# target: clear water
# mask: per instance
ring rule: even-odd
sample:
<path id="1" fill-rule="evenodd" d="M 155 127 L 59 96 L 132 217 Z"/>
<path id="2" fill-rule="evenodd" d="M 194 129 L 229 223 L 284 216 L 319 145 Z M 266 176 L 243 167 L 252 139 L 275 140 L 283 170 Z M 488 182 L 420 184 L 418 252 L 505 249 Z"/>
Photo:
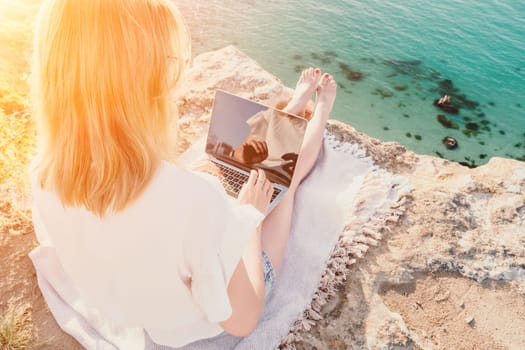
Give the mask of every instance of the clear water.
<path id="1" fill-rule="evenodd" d="M 293 87 L 300 71 L 307 66 L 316 66 L 333 74 L 340 85 L 333 118 L 349 123 L 358 130 L 382 140 L 399 142 L 418 153 L 437 155 L 453 160 L 479 165 L 496 156 L 525 160 L 525 2 L 513 0 L 489 0 L 480 2 L 451 0 L 432 1 L 426 0 L 382 1 L 335 0 L 331 1 L 295 0 L 282 1 L 180 0 L 176 2 L 185 16 L 192 33 L 194 54 L 233 44 L 237 46 L 282 80 L 288 86 Z M 431 103 L 445 92 L 452 92 L 449 85 L 440 90 L 445 79 L 450 79 L 454 88 L 452 102 L 458 102 L 461 95 L 478 105 L 460 109 L 459 115 L 445 114 Z M 443 114 L 457 125 L 457 129 L 446 128 L 437 121 L 437 114 Z M 457 139 L 459 147 L 449 151 L 441 141 L 447 135 Z M 362 73 L 362 80 L 352 80 L 347 77 L 350 71 Z"/>

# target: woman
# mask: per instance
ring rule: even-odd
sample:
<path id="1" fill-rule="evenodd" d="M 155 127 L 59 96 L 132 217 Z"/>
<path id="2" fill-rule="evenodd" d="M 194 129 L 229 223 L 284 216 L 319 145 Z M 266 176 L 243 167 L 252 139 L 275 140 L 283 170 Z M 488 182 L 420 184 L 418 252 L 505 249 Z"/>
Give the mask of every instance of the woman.
<path id="1" fill-rule="evenodd" d="M 32 170 L 34 228 L 40 244 L 54 248 L 61 265 L 85 304 L 118 326 L 143 328 L 156 343 L 177 347 L 196 340 L 215 336 L 224 331 L 235 336 L 246 336 L 254 330 L 261 315 L 265 297 L 279 272 L 288 238 L 295 191 L 314 164 L 321 146 L 324 127 L 335 98 L 336 84 L 327 73 L 322 78 L 319 70 L 308 69 L 301 75 L 293 98 L 286 108 L 289 113 L 302 114 L 313 93 L 317 91 L 317 103 L 307 131 L 290 190 L 268 217 L 264 218 L 271 194 L 271 187 L 263 172 L 252 172 L 238 199 L 230 200 L 215 180 L 166 161 L 173 158 L 175 118 L 170 104 L 190 56 L 190 41 L 181 16 L 170 0 L 44 0 L 35 31 L 32 90 L 39 135 L 38 153 Z"/>

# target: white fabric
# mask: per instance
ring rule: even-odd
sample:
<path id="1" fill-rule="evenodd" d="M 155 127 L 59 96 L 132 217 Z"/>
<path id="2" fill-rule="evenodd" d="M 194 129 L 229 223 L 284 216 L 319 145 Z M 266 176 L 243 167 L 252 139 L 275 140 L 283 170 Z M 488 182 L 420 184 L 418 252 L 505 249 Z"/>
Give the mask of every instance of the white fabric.
<path id="1" fill-rule="evenodd" d="M 240 205 L 225 194 L 221 185 L 213 177 L 184 170 L 170 163 L 163 162 L 148 188 L 132 206 L 117 214 L 101 219 L 82 208 L 63 207 L 54 194 L 40 189 L 33 175 L 33 218 L 36 234 L 41 246 L 32 253 L 32 257 L 45 255 L 43 266 L 48 284 L 59 290 L 62 298 L 80 307 L 89 319 L 99 320 L 104 316 L 111 317 L 111 328 L 133 329 L 132 334 L 141 334 L 140 330 L 144 328 L 156 343 L 174 346 L 181 346 L 193 341 L 217 335 L 224 330 L 217 323 L 230 317 L 232 311 L 227 292 L 227 285 L 248 241 L 264 216 L 251 205 Z"/>
<path id="2" fill-rule="evenodd" d="M 180 348 L 186 350 L 230 349 L 243 350 L 262 350 L 275 349 L 294 323 L 301 315 L 317 290 L 321 275 L 332 250 L 345 226 L 352 223 L 366 223 L 379 213 L 395 203 L 407 187 L 406 179 L 394 176 L 374 165 L 357 146 L 350 144 L 340 144 L 333 140 L 325 140 L 324 149 L 313 171 L 300 187 L 296 198 L 291 233 L 282 267 L 273 290 L 265 306 L 262 317 L 255 331 L 249 337 L 239 338 L 224 334 L 214 338 L 201 340 Z M 64 330 L 75 337 L 86 349 L 113 349 L 168 350 L 173 348 L 158 345 L 146 334 L 125 333 L 120 329 L 108 329 L 106 320 L 94 318 L 82 307 L 83 302 L 74 296 L 64 297 L 67 292 L 67 281 L 51 281 L 53 274 L 61 275 L 61 271 L 52 264 L 57 258 L 52 252 L 38 248 L 31 254 L 39 279 L 39 284 L 52 312 Z M 354 199 L 364 189 L 369 200 L 367 210 L 351 213 L 356 206 Z M 189 163 L 202 153 L 203 143 L 191 148 L 180 160 Z"/>

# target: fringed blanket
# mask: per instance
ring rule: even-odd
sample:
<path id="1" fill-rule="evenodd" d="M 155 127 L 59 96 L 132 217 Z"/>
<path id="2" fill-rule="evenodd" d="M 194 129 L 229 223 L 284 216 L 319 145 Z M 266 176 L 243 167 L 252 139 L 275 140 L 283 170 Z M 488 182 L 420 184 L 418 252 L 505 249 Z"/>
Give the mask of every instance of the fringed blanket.
<path id="1" fill-rule="evenodd" d="M 336 292 L 338 287 L 343 283 L 352 264 L 381 239 L 388 222 L 395 222 L 403 212 L 404 195 L 409 192 L 407 179 L 393 175 L 377 166 L 355 145 L 336 141 L 334 137 L 326 134 L 324 146 L 316 166 L 298 190 L 292 225 L 292 230 L 283 265 L 257 328 L 249 337 L 241 338 L 225 335 L 212 341 L 204 340 L 180 348 L 186 350 L 223 349 L 250 350 L 283 348 L 294 349 L 294 343 L 318 321 L 322 319 L 321 308 Z M 52 252 L 37 248 L 30 255 L 37 270 L 39 285 L 51 311 L 62 328 L 78 340 L 86 349 L 155 350 L 167 350 L 171 349 L 153 343 L 143 331 L 114 329 L 109 326 L 109 322 L 88 312 L 76 295 L 67 284 L 67 278 L 62 276 Z M 187 161 L 194 156 L 195 146 L 183 159 Z"/>

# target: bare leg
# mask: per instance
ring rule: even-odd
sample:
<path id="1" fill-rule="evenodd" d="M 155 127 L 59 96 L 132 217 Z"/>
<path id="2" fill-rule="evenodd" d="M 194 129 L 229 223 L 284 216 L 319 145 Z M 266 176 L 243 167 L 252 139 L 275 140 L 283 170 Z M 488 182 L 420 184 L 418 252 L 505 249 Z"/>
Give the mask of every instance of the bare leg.
<path id="1" fill-rule="evenodd" d="M 268 255 L 277 274 L 280 271 L 291 227 L 291 220 L 294 203 L 295 193 L 300 183 L 311 170 L 317 159 L 322 143 L 325 127 L 335 99 L 337 86 L 332 77 L 328 74 L 324 74 L 317 88 L 317 103 L 312 118 L 309 122 L 306 131 L 305 137 L 297 163 L 293 179 L 289 190 L 280 202 L 263 222 L 262 229 L 262 246 Z"/>

